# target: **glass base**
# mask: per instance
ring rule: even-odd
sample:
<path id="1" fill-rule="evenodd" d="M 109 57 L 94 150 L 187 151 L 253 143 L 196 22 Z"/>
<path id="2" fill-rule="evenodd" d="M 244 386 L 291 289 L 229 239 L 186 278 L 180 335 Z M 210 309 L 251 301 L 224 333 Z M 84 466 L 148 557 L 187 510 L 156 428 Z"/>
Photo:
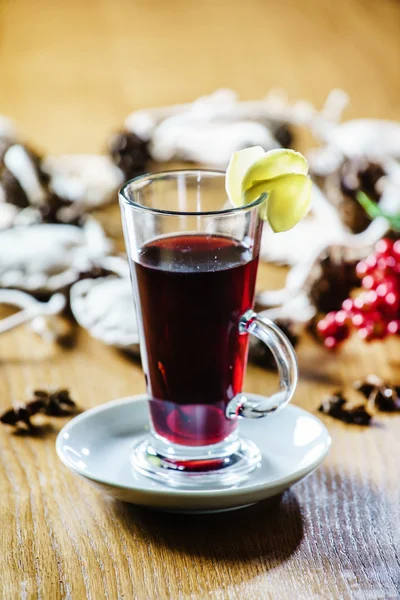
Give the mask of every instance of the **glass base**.
<path id="1" fill-rule="evenodd" d="M 253 442 L 238 437 L 234 434 L 222 442 L 211 446 L 199 447 L 177 446 L 155 435 L 147 436 L 134 446 L 131 456 L 131 465 L 142 474 L 172 487 L 199 489 L 204 489 L 210 487 L 226 487 L 234 485 L 245 479 L 261 462 L 261 453 Z"/>

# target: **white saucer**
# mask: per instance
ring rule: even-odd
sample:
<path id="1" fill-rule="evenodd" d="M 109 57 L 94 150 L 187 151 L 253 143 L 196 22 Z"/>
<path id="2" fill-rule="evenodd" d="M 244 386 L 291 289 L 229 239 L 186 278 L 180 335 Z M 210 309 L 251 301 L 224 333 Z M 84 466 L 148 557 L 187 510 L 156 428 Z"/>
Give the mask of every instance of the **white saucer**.
<path id="1" fill-rule="evenodd" d="M 262 452 L 263 459 L 260 465 L 247 479 L 236 486 L 197 490 L 170 488 L 133 471 L 130 462 L 130 455 L 133 444 L 148 430 L 147 396 L 142 395 L 112 401 L 89 410 L 74 418 L 62 429 L 57 438 L 56 447 L 59 458 L 70 469 L 90 481 L 97 487 L 117 499 L 135 504 L 168 511 L 195 512 L 226 510 L 243 507 L 277 495 L 314 471 L 327 455 L 331 442 L 327 429 L 317 417 L 296 406 L 290 405 L 280 412 L 264 419 L 240 421 L 240 435 L 254 441 Z"/>

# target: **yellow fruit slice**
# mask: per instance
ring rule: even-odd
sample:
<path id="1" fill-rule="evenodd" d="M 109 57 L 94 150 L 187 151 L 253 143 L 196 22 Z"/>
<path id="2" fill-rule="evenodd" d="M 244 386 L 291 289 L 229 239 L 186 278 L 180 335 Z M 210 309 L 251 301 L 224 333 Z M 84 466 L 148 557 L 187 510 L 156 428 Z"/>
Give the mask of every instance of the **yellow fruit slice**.
<path id="1" fill-rule="evenodd" d="M 308 165 L 306 159 L 302 154 L 289 149 L 277 149 L 264 153 L 262 158 L 258 159 L 251 165 L 243 176 L 242 185 L 242 191 L 246 190 L 257 182 L 263 180 L 267 180 L 282 175 L 293 173 L 307 175 L 308 171 Z"/>
<path id="2" fill-rule="evenodd" d="M 286 231 L 294 227 L 300 220 L 304 218 L 310 209 L 311 205 L 311 196 L 312 182 L 308 176 L 301 174 L 288 174 L 276 177 L 269 180 L 258 182 L 244 193 L 245 204 L 251 203 L 263 194 L 267 194 L 267 198 L 260 207 L 260 217 L 264 220 L 268 221 L 273 231 L 278 232 Z"/>
<path id="3" fill-rule="evenodd" d="M 225 181 L 227 194 L 232 204 L 238 207 L 243 205 L 243 199 L 242 182 L 246 173 L 254 163 L 265 156 L 265 150 L 260 146 L 253 146 L 234 153 L 227 168 Z"/>
<path id="4" fill-rule="evenodd" d="M 237 152 L 233 155 L 226 173 L 226 191 L 233 205 L 239 207 L 252 202 L 264 195 L 265 198 L 259 209 L 261 218 L 268 221 L 275 232 L 287 231 L 293 227 L 306 215 L 310 208 L 312 183 L 308 175 L 308 164 L 303 155 L 290 149 L 277 149 L 265 153 L 262 148 L 257 146 Z"/>

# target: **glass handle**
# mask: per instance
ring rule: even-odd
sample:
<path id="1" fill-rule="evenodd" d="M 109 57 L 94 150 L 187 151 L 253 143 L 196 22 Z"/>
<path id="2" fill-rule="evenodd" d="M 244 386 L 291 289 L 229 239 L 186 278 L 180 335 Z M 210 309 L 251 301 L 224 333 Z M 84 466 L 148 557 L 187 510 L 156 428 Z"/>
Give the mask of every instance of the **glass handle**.
<path id="1" fill-rule="evenodd" d="M 237 395 L 229 404 L 227 408 L 227 417 L 233 419 L 238 417 L 255 418 L 260 418 L 283 407 L 291 400 L 297 384 L 298 372 L 297 359 L 292 345 L 284 333 L 270 319 L 262 319 L 250 309 L 241 318 L 239 324 L 239 330 L 242 335 L 248 333 L 255 336 L 269 347 L 277 364 L 280 378 L 280 390 L 268 397 L 254 395 L 249 399 L 245 393 Z"/>

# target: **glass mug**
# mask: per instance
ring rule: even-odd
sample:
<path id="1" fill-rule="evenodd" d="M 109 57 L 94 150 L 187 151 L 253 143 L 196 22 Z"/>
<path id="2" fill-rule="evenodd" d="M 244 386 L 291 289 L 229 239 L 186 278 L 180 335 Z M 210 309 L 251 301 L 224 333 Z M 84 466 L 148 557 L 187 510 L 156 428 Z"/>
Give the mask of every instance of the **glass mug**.
<path id="1" fill-rule="evenodd" d="M 260 418 L 285 406 L 291 400 L 297 381 L 297 364 L 294 350 L 286 337 L 274 323 L 259 318 L 252 310 L 254 298 L 262 225 L 259 215 L 260 198 L 250 204 L 235 208 L 230 204 L 225 191 L 225 173 L 197 170 L 181 170 L 140 176 L 126 183 L 120 190 L 120 205 L 139 329 L 142 362 L 149 398 L 150 432 L 132 451 L 132 465 L 142 473 L 172 486 L 203 487 L 209 484 L 232 485 L 244 478 L 260 463 L 261 455 L 254 443 L 239 436 L 238 417 Z M 248 396 L 241 392 L 247 359 L 249 334 L 254 335 L 268 345 L 277 363 L 280 379 L 280 390 L 270 397 Z"/>

